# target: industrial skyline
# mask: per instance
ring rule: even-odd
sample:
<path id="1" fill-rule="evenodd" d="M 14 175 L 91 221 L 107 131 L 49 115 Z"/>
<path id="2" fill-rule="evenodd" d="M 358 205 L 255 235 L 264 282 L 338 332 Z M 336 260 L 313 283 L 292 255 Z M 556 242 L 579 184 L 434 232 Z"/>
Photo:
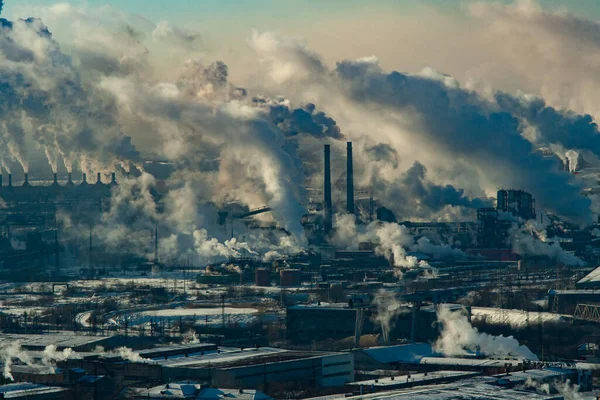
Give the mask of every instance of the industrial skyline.
<path id="1" fill-rule="evenodd" d="M 600 133 L 596 120 L 599 113 L 600 6 L 593 1 L 525 0 L 479 1 L 234 1 L 0 0 L 0 373 L 0 398 L 74 399 L 328 399 L 520 399 L 561 400 L 600 398 Z"/>

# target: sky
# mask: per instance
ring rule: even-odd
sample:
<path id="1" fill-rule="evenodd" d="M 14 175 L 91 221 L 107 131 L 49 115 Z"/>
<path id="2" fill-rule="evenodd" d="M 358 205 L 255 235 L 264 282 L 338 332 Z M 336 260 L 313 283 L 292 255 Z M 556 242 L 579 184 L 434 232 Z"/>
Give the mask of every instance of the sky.
<path id="1" fill-rule="evenodd" d="M 452 52 L 438 49 L 439 38 L 460 37 L 473 22 L 468 16 L 467 7 L 473 1 L 459 0 L 379 0 L 375 1 L 353 0 L 285 0 L 88 0 L 84 1 L 36 0 L 6 0 L 3 16 L 10 19 L 35 16 L 42 8 L 56 4 L 66 3 L 92 10 L 107 6 L 132 18 L 138 18 L 140 23 L 154 24 L 165 21 L 176 26 L 197 32 L 202 36 L 206 50 L 232 64 L 240 61 L 236 57 L 245 52 L 247 40 L 253 30 L 274 32 L 303 38 L 311 48 L 323 56 L 325 62 L 331 66 L 343 59 L 377 55 L 384 68 L 417 71 L 426 66 L 436 68 L 464 80 L 464 65 L 454 65 Z M 600 20 L 600 2 L 593 0 L 566 1 L 562 0 L 540 0 L 539 4 L 547 11 L 567 12 L 593 20 Z M 60 37 L 60 26 L 53 26 L 52 20 L 44 18 L 51 30 Z M 237 78 L 241 71 L 232 70 L 233 76 Z M 499 3 L 508 4 L 511 0 L 500 0 Z"/>

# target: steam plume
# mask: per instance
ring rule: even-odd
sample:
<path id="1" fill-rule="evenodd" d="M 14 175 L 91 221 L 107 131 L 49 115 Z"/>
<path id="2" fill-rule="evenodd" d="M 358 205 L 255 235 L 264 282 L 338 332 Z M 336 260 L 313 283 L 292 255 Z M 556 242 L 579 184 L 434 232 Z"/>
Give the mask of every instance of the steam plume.
<path id="1" fill-rule="evenodd" d="M 453 311 L 446 305 L 440 305 L 437 312 L 438 322 L 442 325 L 442 330 L 440 336 L 434 346 L 435 350 L 449 356 L 467 355 L 469 351 L 474 352 L 479 352 L 485 355 L 495 357 L 515 356 L 522 357 L 529 360 L 538 360 L 537 356 L 534 354 L 525 346 L 520 345 L 517 340 L 512 337 L 495 336 L 480 332 L 471 325 L 464 310 Z"/>

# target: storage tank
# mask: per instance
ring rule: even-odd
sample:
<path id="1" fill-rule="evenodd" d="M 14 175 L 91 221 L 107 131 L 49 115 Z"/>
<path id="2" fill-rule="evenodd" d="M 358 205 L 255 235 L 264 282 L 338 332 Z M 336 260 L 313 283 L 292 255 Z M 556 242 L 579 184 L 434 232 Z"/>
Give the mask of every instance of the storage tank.
<path id="1" fill-rule="evenodd" d="M 301 285 L 301 280 L 302 274 L 299 269 L 280 269 L 280 287 L 293 287 Z"/>
<path id="2" fill-rule="evenodd" d="M 267 269 L 263 268 L 259 268 L 255 270 L 255 285 L 258 286 L 270 286 L 270 271 Z"/>

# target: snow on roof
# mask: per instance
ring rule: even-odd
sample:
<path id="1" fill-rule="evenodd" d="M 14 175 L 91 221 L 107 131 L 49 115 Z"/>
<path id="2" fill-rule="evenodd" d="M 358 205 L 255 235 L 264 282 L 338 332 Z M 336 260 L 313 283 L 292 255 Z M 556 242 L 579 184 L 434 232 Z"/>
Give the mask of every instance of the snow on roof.
<path id="1" fill-rule="evenodd" d="M 16 342 L 20 343 L 24 347 L 36 347 L 43 348 L 51 344 L 55 345 L 59 350 L 65 348 L 74 348 L 95 343 L 104 341 L 110 338 L 110 336 L 90 336 L 70 333 L 50 334 L 4 334 L 0 334 L 0 343 L 5 343 L 10 344 Z"/>
<path id="2" fill-rule="evenodd" d="M 271 398 L 261 391 L 253 390 L 226 389 L 216 388 L 201 388 L 201 385 L 193 382 L 177 382 L 158 386 L 145 390 L 138 390 L 138 395 L 152 399 L 185 399 L 208 400 L 221 400 L 226 399 L 249 400 L 270 400 Z"/>
<path id="3" fill-rule="evenodd" d="M 200 384 L 181 382 L 179 383 L 171 383 L 154 387 L 149 389 L 145 392 L 143 394 L 149 398 L 154 398 L 167 399 L 171 398 L 176 399 L 180 398 L 182 399 L 189 398 L 193 398 L 200 389 Z"/>
<path id="4" fill-rule="evenodd" d="M 424 343 L 416 343 L 412 344 L 407 344 L 401 345 L 376 347 L 360 350 L 360 352 L 365 354 L 381 363 L 393 363 L 397 362 L 406 363 L 417 363 L 424 357 L 428 357 L 433 356 L 433 351 L 431 345 Z"/>
<path id="5" fill-rule="evenodd" d="M 202 367 L 206 365 L 211 365 L 211 366 L 234 363 L 244 360 L 248 360 L 252 358 L 269 355 L 273 355 L 288 352 L 287 350 L 275 348 L 262 347 L 258 349 L 252 348 L 242 350 L 240 349 L 233 349 L 216 353 L 212 353 L 203 355 L 199 355 L 182 358 L 173 358 L 165 360 L 158 360 L 157 364 L 167 367 L 180 367 L 184 366 L 191 367 Z"/>
<path id="6" fill-rule="evenodd" d="M 442 370 L 440 371 L 434 371 L 426 373 L 420 373 L 408 375 L 389 377 L 348 383 L 348 385 L 357 386 L 361 385 L 378 387 L 393 386 L 402 383 L 406 383 L 423 385 L 430 381 L 436 381 L 444 379 L 464 379 L 473 377 L 479 374 L 478 372 L 460 371 Z"/>
<path id="7" fill-rule="evenodd" d="M 509 389 L 504 387 L 487 384 L 484 379 L 474 378 L 469 380 L 449 384 L 422 386 L 406 389 L 382 392 L 357 396 L 353 396 L 352 399 L 357 400 L 400 400 L 404 399 L 417 400 L 445 400 L 468 399 L 480 399 L 513 400 L 525 399 L 536 400 L 549 400 L 562 399 L 562 396 L 538 394 L 532 391 Z"/>
<path id="8" fill-rule="evenodd" d="M 254 390 L 250 390 L 242 389 L 244 390 L 226 389 L 210 388 L 202 389 L 196 398 L 198 400 L 216 400 L 227 399 L 250 400 L 268 400 L 272 398 L 260 391 Z"/>
<path id="9" fill-rule="evenodd" d="M 0 387 L 0 393 L 4 394 L 5 398 L 12 398 L 23 397 L 46 394 L 62 392 L 68 389 L 57 387 L 47 386 L 39 384 L 33 383 L 26 383 L 17 383 L 2 385 Z"/>
<path id="10" fill-rule="evenodd" d="M 456 366 L 464 366 L 486 368 L 492 367 L 496 368 L 501 367 L 505 367 L 507 363 L 514 367 L 518 366 L 522 364 L 522 360 L 508 359 L 490 359 L 468 358 L 444 357 L 422 357 L 419 363 L 429 365 Z"/>
<path id="11" fill-rule="evenodd" d="M 324 302 L 308 304 L 299 304 L 288 307 L 288 310 L 312 309 L 313 310 L 321 309 L 338 310 L 342 309 L 349 310 L 355 310 L 355 308 L 350 308 L 347 302 L 332 303 Z"/>
<path id="12" fill-rule="evenodd" d="M 548 379 L 558 378 L 562 377 L 566 377 L 576 372 L 575 370 L 569 369 L 556 368 L 550 367 L 552 368 L 537 369 L 533 369 L 525 371 L 512 372 L 510 375 L 503 374 L 501 375 L 495 375 L 495 377 L 500 378 L 507 379 L 513 383 L 523 383 L 528 380 L 537 381 L 544 381 Z"/>
<path id="13" fill-rule="evenodd" d="M 544 323 L 549 322 L 565 322 L 571 318 L 571 316 L 545 312 L 529 312 L 521 310 L 509 309 L 500 310 L 496 308 L 480 307 L 472 307 L 471 310 L 472 320 L 478 320 L 485 319 L 485 321 L 491 324 L 505 324 L 505 317 L 507 318 L 507 322 L 514 328 L 520 328 L 525 327 L 529 324 L 534 325 L 540 320 Z"/>
<path id="14" fill-rule="evenodd" d="M 600 285 L 600 267 L 598 267 L 595 269 L 587 275 L 577 282 L 578 285 L 594 283 L 599 283 Z"/>

